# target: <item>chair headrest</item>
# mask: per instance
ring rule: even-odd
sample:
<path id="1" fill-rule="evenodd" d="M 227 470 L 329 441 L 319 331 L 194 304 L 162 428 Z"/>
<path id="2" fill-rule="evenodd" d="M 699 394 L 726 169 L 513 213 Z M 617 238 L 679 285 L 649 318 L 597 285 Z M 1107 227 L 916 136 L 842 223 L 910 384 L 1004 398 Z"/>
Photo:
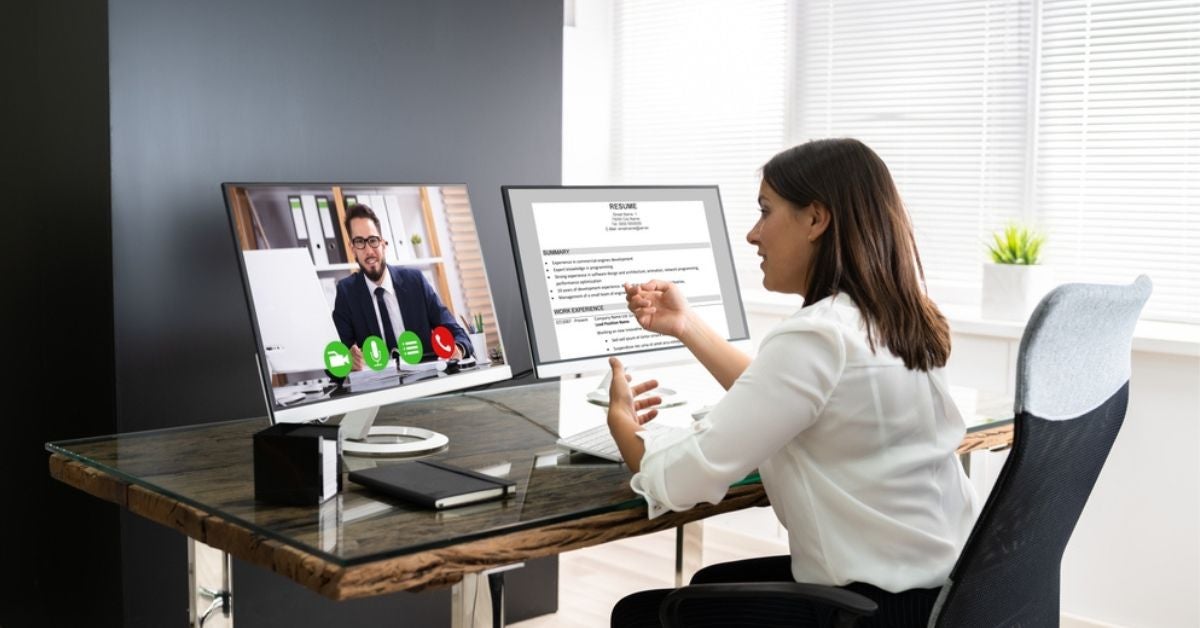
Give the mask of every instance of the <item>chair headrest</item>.
<path id="1" fill-rule="evenodd" d="M 1071 419 L 1094 409 L 1109 398 L 1129 380 L 1132 335 L 1138 317 L 1152 290 L 1152 281 L 1142 274 L 1130 285 L 1063 284 L 1045 296 L 1031 315 L 1020 344 L 1016 381 L 1015 412 L 1024 411 L 1045 419 Z"/>

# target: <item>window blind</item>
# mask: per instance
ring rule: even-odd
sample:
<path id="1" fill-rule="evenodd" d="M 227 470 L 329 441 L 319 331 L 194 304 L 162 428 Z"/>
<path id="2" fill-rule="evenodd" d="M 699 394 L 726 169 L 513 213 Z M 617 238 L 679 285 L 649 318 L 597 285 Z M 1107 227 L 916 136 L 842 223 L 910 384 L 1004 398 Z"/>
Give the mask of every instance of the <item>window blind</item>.
<path id="1" fill-rule="evenodd" d="M 454 257 L 453 261 L 463 290 L 467 311 L 459 314 L 466 315 L 482 314 L 486 341 L 488 348 L 499 345 L 496 322 L 492 307 L 479 239 L 473 218 L 466 188 L 461 186 L 441 186 L 441 191 Z"/>
<path id="2" fill-rule="evenodd" d="M 1143 318 L 1200 323 L 1200 3 L 1190 0 L 984 0 L 980 1 L 812 0 L 802 2 L 619 1 L 614 9 L 611 169 L 614 184 L 717 183 L 721 188 L 741 283 L 747 298 L 767 300 L 752 247 L 742 243 L 754 219 L 760 165 L 781 148 L 819 137 L 857 137 L 876 150 L 891 169 L 912 218 L 931 293 L 941 302 L 978 303 L 986 238 L 1015 218 L 1034 223 L 1049 233 L 1045 256 L 1060 281 L 1123 282 L 1144 271 L 1157 285 Z"/>
<path id="3" fill-rule="evenodd" d="M 954 301 L 978 300 L 986 233 L 1021 214 L 1028 195 L 1025 166 L 1029 148 L 1027 116 L 1031 52 L 1029 3 L 1024 1 L 962 2 L 955 0 L 898 3 L 893 0 L 801 2 L 797 17 L 797 95 L 794 103 L 795 143 L 826 137 L 856 137 L 872 147 L 889 166 L 912 220 L 928 283 L 934 296 Z"/>
<path id="4" fill-rule="evenodd" d="M 1200 36 L 1200 2 L 1186 1 L 1041 0 L 1037 131 L 1036 212 L 1049 234 L 1046 262 L 1053 265 L 1058 280 L 1123 282 L 1144 271 L 1155 281 L 1155 290 L 1143 313 L 1144 318 L 1200 323 Z"/>
<path id="5" fill-rule="evenodd" d="M 787 9 L 784 2 L 736 2 L 717 0 L 661 0 L 652 2 L 617 2 L 613 16 L 614 56 L 612 147 L 611 172 L 615 183 L 634 185 L 681 184 L 715 184 L 719 185 L 740 284 L 745 292 L 761 290 L 761 275 L 754 249 L 745 242 L 745 235 L 757 219 L 758 168 L 786 143 L 784 109 L 788 67 Z"/>

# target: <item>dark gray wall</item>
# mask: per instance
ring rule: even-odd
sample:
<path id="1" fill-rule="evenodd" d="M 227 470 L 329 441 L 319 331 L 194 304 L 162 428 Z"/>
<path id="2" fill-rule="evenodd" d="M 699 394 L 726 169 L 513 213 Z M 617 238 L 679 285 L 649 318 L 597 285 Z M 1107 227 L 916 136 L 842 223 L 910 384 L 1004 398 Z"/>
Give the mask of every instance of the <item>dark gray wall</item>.
<path id="1" fill-rule="evenodd" d="M 109 238 L 109 160 L 106 5 L 88 0 L 18 0 L 0 3 L 0 74 L 6 83 L 0 95 L 3 129 L 0 135 L 0 172 L 3 178 L 4 223 L 0 230 L 0 252 L 5 269 L 3 320 L 5 402 L 0 453 L 0 474 L 5 487 L 0 523 L 4 569 L 0 575 L 0 625 L 9 628 L 56 626 L 121 626 L 118 508 L 49 478 L 44 442 L 114 433 L 111 252 Z"/>
<path id="2" fill-rule="evenodd" d="M 115 312 L 117 426 L 122 432 L 264 415 L 265 411 L 253 360 L 254 347 L 219 184 L 223 181 L 285 181 L 330 180 L 466 182 L 471 192 L 508 355 L 515 371 L 529 368 L 529 356 L 499 186 L 511 183 L 555 183 L 561 175 L 562 0 L 463 0 L 363 1 L 219 0 L 215 1 L 109 0 L 113 289 Z M 182 583 L 183 542 L 177 533 L 126 516 L 121 522 L 126 626 L 175 624 L 186 605 Z M 331 602 L 306 600 L 272 619 L 299 625 L 342 625 Z M 365 617 L 381 618 L 386 604 L 363 604 Z M 258 578 L 257 571 L 239 568 L 234 581 Z M 263 587 L 294 585 L 269 581 Z"/>
<path id="3" fill-rule="evenodd" d="M 561 166 L 561 4 L 560 0 L 359 2 L 261 0 L 190 3 L 153 0 L 115 0 L 110 3 L 113 236 L 117 363 L 117 401 L 122 431 L 260 415 L 265 412 L 253 364 L 253 345 L 219 185 L 226 180 L 281 180 L 466 181 L 477 212 L 506 343 L 516 370 L 529 367 L 527 348 L 499 189 L 503 183 L 557 182 Z"/>

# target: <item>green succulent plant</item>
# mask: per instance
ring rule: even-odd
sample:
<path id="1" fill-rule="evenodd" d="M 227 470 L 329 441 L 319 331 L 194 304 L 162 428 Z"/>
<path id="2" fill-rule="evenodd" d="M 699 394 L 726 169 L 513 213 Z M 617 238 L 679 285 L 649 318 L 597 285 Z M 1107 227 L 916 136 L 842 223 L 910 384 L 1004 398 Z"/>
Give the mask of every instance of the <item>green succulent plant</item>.
<path id="1" fill-rule="evenodd" d="M 419 234 L 413 233 L 410 240 L 413 245 L 419 245 L 423 242 L 422 238 Z"/>
<path id="2" fill-rule="evenodd" d="M 1015 224 L 1010 224 L 1002 231 L 993 234 L 993 242 L 986 245 L 994 263 L 999 264 L 1028 265 L 1038 265 L 1042 246 L 1046 240 L 1046 236 L 1035 229 Z"/>

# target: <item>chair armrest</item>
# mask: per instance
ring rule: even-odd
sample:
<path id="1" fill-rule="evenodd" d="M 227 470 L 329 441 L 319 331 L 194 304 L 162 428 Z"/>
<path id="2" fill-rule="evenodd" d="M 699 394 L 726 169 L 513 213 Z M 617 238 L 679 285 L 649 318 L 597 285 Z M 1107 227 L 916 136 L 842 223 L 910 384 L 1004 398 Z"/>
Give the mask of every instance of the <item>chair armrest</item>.
<path id="1" fill-rule="evenodd" d="M 685 601 L 696 599 L 714 600 L 719 599 L 760 599 L 806 601 L 838 609 L 838 617 L 835 626 L 853 626 L 859 617 L 874 615 L 878 606 L 873 600 L 854 592 L 834 587 L 802 583 L 765 582 L 760 583 L 703 584 L 687 586 L 677 589 L 667 596 L 660 607 L 660 620 L 664 627 L 680 626 L 679 607 Z"/>

